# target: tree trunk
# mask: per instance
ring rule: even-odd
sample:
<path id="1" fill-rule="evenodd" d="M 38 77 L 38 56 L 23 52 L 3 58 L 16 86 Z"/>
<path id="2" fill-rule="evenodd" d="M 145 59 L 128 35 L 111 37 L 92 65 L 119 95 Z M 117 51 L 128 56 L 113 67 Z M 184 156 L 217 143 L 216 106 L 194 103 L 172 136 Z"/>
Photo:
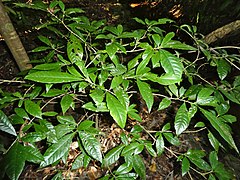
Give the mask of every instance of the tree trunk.
<path id="1" fill-rule="evenodd" d="M 6 11 L 2 2 L 2 0 L 0 0 L 0 32 L 2 35 L 14 58 L 20 70 L 21 71 L 26 70 L 32 68 L 32 66 L 30 63 L 29 57 L 28 56 L 17 33 L 16 32 L 10 19 Z"/>

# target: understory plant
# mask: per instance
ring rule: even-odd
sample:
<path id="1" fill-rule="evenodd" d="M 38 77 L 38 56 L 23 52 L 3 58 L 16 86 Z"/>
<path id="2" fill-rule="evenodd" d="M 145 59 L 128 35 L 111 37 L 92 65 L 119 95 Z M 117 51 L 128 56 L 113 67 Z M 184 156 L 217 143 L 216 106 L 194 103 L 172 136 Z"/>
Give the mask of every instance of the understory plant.
<path id="1" fill-rule="evenodd" d="M 60 1 L 52 1 L 49 6 L 36 4 L 29 5 L 23 4 L 15 4 L 21 7 L 26 7 L 44 11 L 48 16 L 43 23 L 35 28 L 48 30 L 48 35 L 37 36 L 43 45 L 35 49 L 31 52 L 44 54 L 43 59 L 31 61 L 37 64 L 22 78 L 12 81 L 2 80 L 2 83 L 14 83 L 22 88 L 12 93 L 1 90 L 0 130 L 11 135 L 13 141 L 9 147 L 1 146 L 3 157 L 1 161 L 1 177 L 7 176 L 11 179 L 18 179 L 28 161 L 39 166 L 39 170 L 51 166 L 63 165 L 67 166 L 66 171 L 87 168 L 92 162 L 103 169 L 105 173 L 100 179 L 146 179 L 146 169 L 143 157 L 143 152 L 148 153 L 153 157 L 157 157 L 170 152 L 181 167 L 180 175 L 191 177 L 191 173 L 196 173 L 207 179 L 232 179 L 233 175 L 218 159 L 218 152 L 232 150 L 239 153 L 232 136 L 231 129 L 231 124 L 237 121 L 236 117 L 228 113 L 230 107 L 230 102 L 240 104 L 240 76 L 228 77 L 231 71 L 239 71 L 239 56 L 233 54 L 229 55 L 222 47 L 212 48 L 196 37 L 196 27 L 185 25 L 178 27 L 178 31 L 182 31 L 192 38 L 192 44 L 188 45 L 178 40 L 175 32 L 165 32 L 164 27 L 175 23 L 169 19 L 150 20 L 134 18 L 143 28 L 127 31 L 120 24 L 115 26 L 109 25 L 104 20 L 96 21 L 91 21 L 84 15 L 84 11 L 78 8 L 68 8 Z M 199 149 L 188 149 L 184 152 L 175 152 L 169 147 L 176 146 L 181 146 L 181 136 L 185 133 L 201 132 L 206 134 L 211 145 L 209 152 Z M 167 120 L 152 129 L 148 129 L 144 124 L 147 120 L 142 115 L 158 111 L 163 113 L 172 107 L 177 110 L 172 120 Z M 102 118 L 109 124 L 109 130 L 113 123 L 119 127 L 118 140 L 111 148 L 105 149 L 103 142 L 106 134 L 101 127 Z M 216 72 L 216 77 L 209 80 L 204 76 L 204 67 L 211 67 L 211 71 Z M 56 170 L 54 179 L 67 178 L 63 176 L 63 170 Z M 140 102 L 145 108 L 144 112 L 139 107 Z M 8 107 L 14 107 L 12 111 L 7 111 Z M 77 152 L 72 158 L 71 151 Z"/>

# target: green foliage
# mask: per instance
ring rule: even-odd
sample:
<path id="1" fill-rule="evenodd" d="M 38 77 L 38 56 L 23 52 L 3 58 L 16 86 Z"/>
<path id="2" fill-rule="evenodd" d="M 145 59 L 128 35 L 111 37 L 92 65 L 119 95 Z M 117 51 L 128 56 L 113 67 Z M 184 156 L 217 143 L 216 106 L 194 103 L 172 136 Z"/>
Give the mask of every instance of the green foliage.
<path id="1" fill-rule="evenodd" d="M 18 105 L 12 114 L 8 117 L 0 110 L 0 130 L 15 136 L 15 141 L 9 148 L 3 158 L 3 172 L 12 179 L 18 179 L 27 161 L 39 164 L 41 168 L 62 163 L 66 165 L 71 144 L 77 141 L 79 154 L 74 159 L 71 169 L 87 168 L 91 162 L 98 161 L 102 168 L 109 168 L 116 165 L 113 171 L 101 179 L 146 179 L 146 169 L 142 154 L 147 153 L 154 157 L 160 156 L 166 151 L 170 151 L 182 165 L 182 176 L 188 174 L 193 169 L 205 178 L 209 175 L 209 179 L 221 178 L 221 174 L 227 169 L 218 160 L 217 153 L 222 146 L 220 142 L 224 141 L 238 153 L 238 150 L 232 137 L 230 124 L 236 121 L 236 117 L 229 115 L 230 101 L 240 104 L 240 76 L 235 77 L 232 83 L 225 80 L 236 63 L 237 58 L 217 50 L 211 51 L 204 42 L 195 37 L 195 31 L 189 26 L 185 25 L 179 28 L 189 34 L 193 41 L 193 45 L 191 46 L 179 41 L 173 32 L 167 33 L 162 29 L 162 25 L 174 22 L 169 19 L 160 19 L 156 21 L 135 19 L 144 28 L 127 32 L 122 25 L 112 26 L 105 24 L 105 21 L 91 21 L 83 15 L 81 9 L 73 8 L 67 9 L 61 1 L 52 1 L 48 10 L 37 4 L 30 7 L 19 3 L 17 5 L 21 7 L 26 7 L 46 11 L 51 18 L 47 22 L 40 25 L 40 29 L 46 28 L 54 31 L 61 41 L 55 43 L 48 37 L 40 35 L 39 40 L 45 45 L 36 48 L 32 52 L 49 52 L 48 58 L 44 57 L 41 64 L 37 65 L 24 77 L 25 81 L 22 86 L 29 87 L 28 91 L 11 93 L 1 91 L 0 105 L 2 109 L 14 103 Z M 199 121 L 195 126 L 196 131 L 202 128 L 207 130 L 209 141 L 215 151 L 210 152 L 208 161 L 206 155 L 202 150 L 190 149 L 186 152 L 174 153 L 167 146 L 181 146 L 181 137 L 192 124 L 196 113 L 201 113 L 205 119 L 204 123 Z M 138 96 L 146 105 L 148 114 L 154 111 L 166 111 L 175 105 L 176 112 L 174 120 L 165 122 L 156 130 L 152 131 L 141 124 L 142 119 L 136 106 Z M 106 117 L 109 121 L 109 128 L 111 120 L 123 130 L 119 138 L 122 139 L 113 148 L 104 152 L 101 140 L 105 135 L 90 117 L 96 116 L 99 112 L 111 115 Z M 201 77 L 198 63 L 196 62 L 204 59 L 204 64 L 214 67 L 219 77 L 219 81 L 212 83 Z M 189 51 L 201 54 L 204 58 L 197 59 L 192 62 L 184 57 Z M 70 109 L 75 110 L 80 112 L 86 111 L 86 115 L 80 114 L 80 119 L 71 113 Z M 52 101 L 57 104 L 60 110 L 47 110 Z M 40 151 L 37 147 L 38 142 L 44 143 L 45 149 Z M 223 179 L 232 179 L 231 173 L 225 173 Z M 137 124 L 128 131 L 132 121 Z M 16 130 L 15 125 L 21 124 L 21 129 Z M 62 25 L 65 30 L 56 28 Z M 61 177 L 59 173 L 55 177 Z M 156 101 L 157 97 L 161 101 Z M 87 114 L 92 114 L 88 118 Z M 57 61 L 53 60 L 53 56 Z"/>

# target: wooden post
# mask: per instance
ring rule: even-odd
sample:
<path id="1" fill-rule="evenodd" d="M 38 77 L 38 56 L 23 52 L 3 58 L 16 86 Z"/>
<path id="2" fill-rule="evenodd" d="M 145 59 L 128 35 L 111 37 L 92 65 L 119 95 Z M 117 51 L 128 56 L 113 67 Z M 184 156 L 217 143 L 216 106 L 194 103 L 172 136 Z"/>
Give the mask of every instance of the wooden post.
<path id="1" fill-rule="evenodd" d="M 2 35 L 15 60 L 21 72 L 22 71 L 32 68 L 32 66 L 30 63 L 29 57 L 28 56 L 18 35 L 15 30 L 13 25 L 8 15 L 2 2 L 2 0 L 0 0 L 0 32 Z"/>

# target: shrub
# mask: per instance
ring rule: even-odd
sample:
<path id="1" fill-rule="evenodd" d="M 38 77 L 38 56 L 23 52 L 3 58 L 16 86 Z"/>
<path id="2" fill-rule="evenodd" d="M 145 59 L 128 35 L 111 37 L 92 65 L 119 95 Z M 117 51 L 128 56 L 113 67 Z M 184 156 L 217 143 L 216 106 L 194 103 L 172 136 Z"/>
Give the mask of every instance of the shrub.
<path id="1" fill-rule="evenodd" d="M 232 83 L 227 79 L 228 75 L 233 68 L 239 70 L 237 64 L 239 60 L 238 56 L 228 54 L 220 48 L 210 48 L 201 40 L 196 38 L 196 28 L 184 24 L 178 29 L 185 32 L 192 38 L 192 45 L 188 45 L 178 40 L 174 32 L 166 32 L 162 29 L 163 25 L 174 23 L 171 19 L 147 20 L 135 19 L 144 28 L 127 32 L 122 25 L 113 26 L 107 25 L 105 21 L 91 21 L 83 15 L 83 10 L 75 8 L 66 8 L 61 1 L 53 1 L 47 9 L 50 18 L 44 23 L 38 26 L 39 29 L 46 28 L 56 34 L 47 36 L 39 35 L 39 39 L 44 45 L 36 48 L 32 52 L 48 52 L 47 56 L 36 62 L 41 62 L 28 72 L 21 83 L 22 91 L 11 93 L 2 91 L 0 103 L 3 109 L 11 104 L 15 104 L 14 112 L 7 116 L 0 110 L 1 130 L 14 136 L 15 140 L 5 153 L 2 162 L 2 177 L 6 173 L 9 178 L 18 179 L 27 161 L 37 164 L 42 168 L 60 163 L 66 164 L 70 148 L 77 144 L 78 153 L 71 166 L 72 170 L 88 166 L 91 161 L 99 162 L 99 166 L 110 170 L 102 179 L 135 179 L 139 177 L 146 180 L 146 170 L 142 156 L 143 151 L 147 151 L 153 157 L 161 156 L 165 151 L 169 151 L 181 164 L 182 177 L 193 169 L 202 176 L 211 179 L 231 179 L 232 175 L 218 160 L 219 147 L 225 149 L 221 142 L 226 142 L 228 146 L 238 152 L 231 133 L 230 124 L 236 121 L 236 117 L 228 113 L 230 106 L 230 101 L 240 104 L 239 98 L 240 76 L 235 77 Z M 195 127 L 193 132 L 203 131 L 208 133 L 208 139 L 212 146 L 212 150 L 207 158 L 205 151 L 198 149 L 190 149 L 182 153 L 177 153 L 168 148 L 169 144 L 177 147 L 182 143 L 179 139 L 191 125 Z M 153 130 L 145 128 L 142 123 L 143 119 L 139 111 L 137 98 L 138 94 L 146 106 L 146 113 L 163 110 L 175 105 L 177 109 L 175 117 L 172 122 L 168 121 Z M 113 120 L 121 129 L 119 135 L 119 142 L 105 152 L 101 143 L 104 134 L 98 126 L 97 114 L 103 114 L 110 126 Z M 209 66 L 218 74 L 218 81 L 209 81 L 201 74 L 202 69 Z M 203 121 L 193 121 L 196 113 L 201 114 Z M 197 57 L 193 60 L 188 60 L 186 55 L 191 53 Z M 41 6 L 30 6 L 33 8 L 47 10 Z M 50 109 L 52 103 L 58 108 Z M 54 177 L 61 177 L 61 172 Z M 43 150 L 40 146 L 44 145 Z M 22 4 L 18 6 L 27 6 Z M 53 39 L 57 37 L 62 39 Z"/>

